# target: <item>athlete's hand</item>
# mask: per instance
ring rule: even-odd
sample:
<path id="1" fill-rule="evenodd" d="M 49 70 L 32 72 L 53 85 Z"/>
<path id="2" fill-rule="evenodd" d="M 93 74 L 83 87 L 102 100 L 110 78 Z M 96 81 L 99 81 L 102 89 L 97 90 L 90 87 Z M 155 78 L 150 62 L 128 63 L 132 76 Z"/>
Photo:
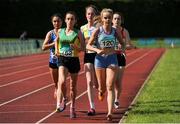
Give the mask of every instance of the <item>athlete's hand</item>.
<path id="1" fill-rule="evenodd" d="M 55 51 L 55 56 L 59 57 L 60 55 L 59 51 Z"/>
<path id="2" fill-rule="evenodd" d="M 104 50 L 97 49 L 99 50 L 95 51 L 98 52 L 96 53 L 100 55 L 104 54 Z"/>

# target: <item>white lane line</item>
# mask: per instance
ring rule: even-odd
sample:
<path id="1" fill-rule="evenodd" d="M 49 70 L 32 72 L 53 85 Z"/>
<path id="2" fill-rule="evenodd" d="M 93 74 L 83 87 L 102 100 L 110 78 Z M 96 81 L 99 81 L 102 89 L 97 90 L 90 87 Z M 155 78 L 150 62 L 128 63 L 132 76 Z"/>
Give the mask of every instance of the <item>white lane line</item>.
<path id="1" fill-rule="evenodd" d="M 9 83 L 3 84 L 5 85 L 0 85 L 0 88 L 4 87 L 18 83 L 31 79 L 42 76 L 49 74 L 51 72 L 44 72 L 46 73 L 38 74 L 33 76 L 27 77 L 29 78 L 24 78 L 19 80 L 13 81 Z"/>
<path id="2" fill-rule="evenodd" d="M 20 83 L 20 82 L 28 80 L 34 78 L 48 74 L 50 72 L 45 72 L 47 73 L 37 74 L 37 75 L 26 78 L 14 81 L 7 83 L 3 85 L 0 85 L 0 88 L 8 86 L 13 84 Z M 137 50 L 127 54 L 127 56 L 132 55 L 136 53 L 141 50 L 143 49 L 139 49 Z"/>
<path id="3" fill-rule="evenodd" d="M 31 92 L 28 93 L 15 98 L 8 101 L 4 102 L 0 104 L 0 107 L 7 104 L 17 100 L 25 97 L 40 91 L 50 87 L 51 86 L 55 84 L 53 83 L 52 83 L 48 85 L 40 88 Z M 77 75 L 80 75 L 84 73 L 84 71 L 82 71 Z M 69 78 L 70 77 L 66 78 L 69 79 Z"/>
<path id="4" fill-rule="evenodd" d="M 0 107 L 7 104 L 17 100 L 25 97 L 32 94 L 47 88 L 53 85 L 53 84 L 53 83 L 46 86 L 42 87 L 38 89 L 28 93 L 15 98 L 0 104 Z"/>
<path id="5" fill-rule="evenodd" d="M 132 55 L 142 50 L 143 49 L 138 49 L 134 51 L 126 54 L 128 56 Z"/>
<path id="6" fill-rule="evenodd" d="M 19 68 L 19 67 L 28 66 L 28 65 L 34 65 L 34 64 L 45 63 L 44 61 L 39 61 L 39 62 L 32 62 L 32 63 L 30 63 L 29 62 L 25 64 L 15 65 L 14 66 L 6 67 L 1 69 L 1 72 L 2 70 L 9 70 L 9 69 L 13 69 L 13 68 Z M 46 62 L 47 63 L 47 62 Z"/>
<path id="7" fill-rule="evenodd" d="M 49 110 L 45 111 L 12 111 L 0 112 L 0 114 L 16 114 L 29 113 L 42 113 L 53 112 L 51 110 L 47 111 Z"/>
<path id="8" fill-rule="evenodd" d="M 46 106 L 54 106 L 56 104 L 54 103 L 55 104 L 52 103 L 50 104 L 23 104 L 13 105 L 9 104 L 11 105 L 7 105 L 5 106 L 12 107 L 33 107 Z"/>
<path id="9" fill-rule="evenodd" d="M 17 71 L 10 73 L 2 74 L 1 73 L 0 78 L 2 77 L 11 75 L 19 73 L 33 70 L 41 68 L 48 66 L 47 64 L 46 65 L 35 67 L 30 69 L 20 70 L 22 71 Z M 81 65 L 83 64 L 81 63 L 80 63 Z"/>
<path id="10" fill-rule="evenodd" d="M 146 53 L 140 57 L 136 59 L 130 63 L 126 66 L 124 67 L 126 68 L 133 64 L 142 59 L 146 56 L 151 52 L 155 50 L 152 49 L 150 50 Z"/>
<path id="11" fill-rule="evenodd" d="M 33 59 L 39 59 L 37 60 L 42 59 L 40 60 L 44 59 L 48 60 L 45 58 L 48 58 L 48 55 L 47 54 L 43 54 L 39 56 L 38 54 L 36 55 L 32 55 L 22 56 L 16 57 L 10 58 L 12 57 L 3 59 L 0 60 L 0 66 L 6 64 L 14 64 L 19 63 L 19 59 L 20 60 L 22 60 L 20 62 L 24 63 L 32 62 L 37 61 Z M 27 59 L 29 59 L 30 57 L 31 59 L 27 61 Z"/>
<path id="12" fill-rule="evenodd" d="M 4 85 L 1 85 L 0 88 L 14 84 L 22 82 L 26 80 L 27 80 L 41 76 L 48 74 L 50 72 L 45 72 L 47 73 L 44 73 L 33 76 L 19 80 L 15 81 L 12 82 Z M 0 105 L 1 106 L 2 106 L 9 103 L 21 98 L 25 97 L 26 95 L 27 97 L 26 93 L 25 96 L 24 95 L 20 96 L 9 101 L 5 102 L 1 104 Z M 83 71 L 84 72 L 80 72 L 79 75 L 85 72 Z M 33 94 L 31 93 L 31 92 L 27 94 L 29 95 Z M 52 83 L 50 86 L 53 85 Z M 39 91 L 38 88 L 37 91 Z M 128 66 L 128 65 L 127 64 L 127 66 Z M 49 86 L 49 85 L 48 84 L 48 86 Z M 42 88 L 43 88 L 43 87 L 42 86 Z M 36 90 L 35 89 L 35 91 L 36 91 Z M 34 93 L 34 92 L 33 91 L 33 93 Z M 22 97 L 22 96 L 23 96 L 23 97 Z"/>
<path id="13" fill-rule="evenodd" d="M 3 85 L 0 85 L 0 88 L 4 87 L 18 83 L 20 83 L 20 82 L 28 80 L 34 78 L 45 75 L 51 72 L 45 72 L 47 73 L 37 74 L 33 76 L 31 76 L 27 78 L 25 78 L 18 80 L 7 83 Z M 82 63 L 81 61 L 80 65 L 84 64 Z"/>
<path id="14" fill-rule="evenodd" d="M 42 122 L 57 112 L 55 111 L 52 112 L 46 116 L 42 118 L 42 119 L 35 123 L 38 124 Z M 76 97 L 76 100 L 79 99 L 79 98 L 87 93 L 87 91 L 84 91 L 84 92 L 80 94 L 80 95 Z M 70 100 L 67 104 L 68 106 L 70 104 Z"/>
<path id="15" fill-rule="evenodd" d="M 45 89 L 55 84 L 53 84 L 53 83 L 49 85 L 48 85 L 33 91 L 28 93 L 15 98 L 0 104 L 0 107 L 4 105 L 8 104 L 17 100 L 25 97 L 40 91 Z M 77 99 L 84 95 L 84 93 L 85 95 L 87 91 L 84 92 L 77 97 L 75 98 Z M 85 72 L 83 71 L 78 74 L 80 75 L 84 73 Z M 50 114 L 49 117 L 51 116 Z M 127 66 L 128 66 L 128 65 L 127 64 Z M 48 72 L 47 71 L 47 73 L 48 73 Z M 54 111 L 54 113 L 55 113 L 55 112 Z M 53 114 L 52 113 L 52 115 L 53 115 Z"/>
<path id="16" fill-rule="evenodd" d="M 148 52 L 144 54 L 140 57 L 136 59 L 127 65 L 126 68 L 138 61 L 144 58 L 145 56 L 150 55 L 148 54 L 154 50 L 151 50 L 149 51 Z M 41 123 L 45 120 L 52 116 L 52 115 L 56 113 L 56 111 L 53 111 L 53 112 L 44 117 L 35 123 L 37 124 Z M 82 96 L 88 92 L 86 91 L 84 92 L 77 97 L 75 98 L 77 99 L 81 97 Z"/>
<path id="17" fill-rule="evenodd" d="M 33 70 L 41 68 L 48 66 L 47 63 L 46 65 L 35 67 L 30 69 L 20 70 L 22 71 L 17 71 L 10 73 L 0 75 L 0 77 L 8 76 L 11 75 L 19 73 Z"/>

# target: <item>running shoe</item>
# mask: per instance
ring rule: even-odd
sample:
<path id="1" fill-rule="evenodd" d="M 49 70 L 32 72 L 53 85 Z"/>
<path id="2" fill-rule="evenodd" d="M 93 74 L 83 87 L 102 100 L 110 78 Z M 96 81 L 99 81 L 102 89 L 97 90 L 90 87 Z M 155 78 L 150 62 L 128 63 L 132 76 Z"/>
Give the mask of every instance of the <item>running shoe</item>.
<path id="1" fill-rule="evenodd" d="M 64 98 L 60 104 L 60 105 L 61 106 L 57 107 L 56 111 L 59 112 L 63 112 L 66 108 L 66 106 L 67 98 Z"/>
<path id="2" fill-rule="evenodd" d="M 99 100 L 102 101 L 103 101 L 104 97 L 104 94 L 101 92 L 99 92 L 98 97 Z"/>
<path id="3" fill-rule="evenodd" d="M 70 106 L 70 117 L 71 119 L 76 118 L 75 108 L 71 108 Z"/>
<path id="4" fill-rule="evenodd" d="M 112 121 L 112 114 L 108 114 L 110 115 L 107 115 L 107 121 Z"/>
<path id="5" fill-rule="evenodd" d="M 87 115 L 89 116 L 91 116 L 95 115 L 95 109 L 91 108 L 88 112 Z"/>
<path id="6" fill-rule="evenodd" d="M 120 104 L 117 100 L 115 103 L 114 101 L 114 107 L 115 109 L 119 109 L 120 108 Z"/>

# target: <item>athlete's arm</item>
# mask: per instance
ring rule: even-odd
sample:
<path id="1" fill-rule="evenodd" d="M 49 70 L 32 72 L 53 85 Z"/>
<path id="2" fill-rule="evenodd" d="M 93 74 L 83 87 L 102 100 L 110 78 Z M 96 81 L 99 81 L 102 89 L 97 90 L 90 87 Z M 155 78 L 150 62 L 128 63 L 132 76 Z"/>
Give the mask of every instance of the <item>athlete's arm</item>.
<path id="1" fill-rule="evenodd" d="M 42 50 L 44 51 L 49 49 L 55 45 L 55 43 L 54 42 L 50 43 L 49 42 L 51 39 L 51 32 L 49 31 L 46 35 L 45 39 L 42 46 Z"/>
<path id="2" fill-rule="evenodd" d="M 104 51 L 102 50 L 101 50 L 92 46 L 94 43 L 97 36 L 99 32 L 99 28 L 98 28 L 94 30 L 89 40 L 88 41 L 87 46 L 86 44 L 86 49 L 97 52 L 97 54 L 100 54 Z"/>
<path id="3" fill-rule="evenodd" d="M 85 51 L 85 42 L 81 31 L 78 32 L 78 36 L 80 43 L 80 47 L 79 51 Z"/>
<path id="4" fill-rule="evenodd" d="M 125 31 L 125 34 L 126 46 L 127 49 L 132 49 L 137 47 L 135 46 L 134 45 L 131 41 L 129 33 L 127 29 L 123 30 Z"/>
<path id="5" fill-rule="evenodd" d="M 126 45 L 125 41 L 123 41 L 120 28 L 116 28 L 116 31 L 117 39 L 121 45 L 123 50 L 125 50 L 125 43 Z"/>
<path id="6" fill-rule="evenodd" d="M 60 41 L 59 34 L 60 30 L 57 31 L 59 32 L 55 35 L 57 36 L 55 40 L 55 54 L 56 56 L 60 56 L 59 49 L 59 39 Z"/>

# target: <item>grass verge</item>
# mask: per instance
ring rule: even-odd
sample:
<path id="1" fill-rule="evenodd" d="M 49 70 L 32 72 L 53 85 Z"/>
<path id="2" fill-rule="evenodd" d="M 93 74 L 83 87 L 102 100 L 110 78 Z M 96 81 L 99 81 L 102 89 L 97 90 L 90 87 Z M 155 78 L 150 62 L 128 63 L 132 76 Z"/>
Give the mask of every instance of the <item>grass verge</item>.
<path id="1" fill-rule="evenodd" d="M 180 47 L 175 49 L 169 49 L 166 53 L 166 54 L 162 59 L 159 65 L 152 75 L 148 82 L 145 86 L 140 95 L 135 105 L 129 113 L 125 121 L 123 122 L 128 123 L 180 123 L 180 71 L 180 59 L 179 55 L 180 51 Z"/>

